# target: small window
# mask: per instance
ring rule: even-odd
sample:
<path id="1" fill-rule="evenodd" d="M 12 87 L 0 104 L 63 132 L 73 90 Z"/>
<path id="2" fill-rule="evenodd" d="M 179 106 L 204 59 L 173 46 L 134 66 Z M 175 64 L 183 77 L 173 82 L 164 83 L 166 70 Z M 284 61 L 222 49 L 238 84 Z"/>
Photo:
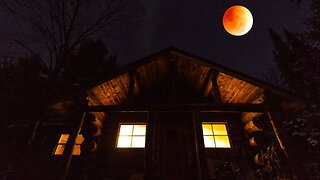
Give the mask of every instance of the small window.
<path id="1" fill-rule="evenodd" d="M 144 124 L 121 124 L 120 127 L 119 131 L 117 144 L 117 148 L 144 148 L 145 146 L 146 127 L 146 125 Z"/>
<path id="2" fill-rule="evenodd" d="M 69 137 L 69 134 L 61 134 L 60 138 L 54 152 L 54 155 L 62 155 L 64 151 L 65 147 Z M 81 144 L 84 140 L 83 136 L 81 134 L 77 136 L 74 148 L 73 149 L 73 153 L 71 154 L 76 155 L 80 155 L 81 153 Z"/>
<path id="3" fill-rule="evenodd" d="M 204 140 L 204 146 L 207 148 L 231 148 L 227 130 L 226 123 L 202 123 L 203 136 Z"/>

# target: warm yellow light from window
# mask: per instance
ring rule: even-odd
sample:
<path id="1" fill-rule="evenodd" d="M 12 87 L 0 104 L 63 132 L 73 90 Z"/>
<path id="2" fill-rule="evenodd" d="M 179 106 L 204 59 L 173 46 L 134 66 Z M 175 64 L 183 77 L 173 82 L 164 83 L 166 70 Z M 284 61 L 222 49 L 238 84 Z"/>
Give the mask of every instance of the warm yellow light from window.
<path id="1" fill-rule="evenodd" d="M 118 138 L 117 147 L 118 148 L 144 148 L 145 146 L 145 145 L 146 125 L 142 125 L 135 124 L 133 125 L 120 125 L 120 129 Z"/>
<path id="2" fill-rule="evenodd" d="M 202 126 L 204 142 L 204 146 L 207 148 L 231 148 L 228 135 L 226 127 L 226 124 L 220 123 L 203 123 Z"/>
<path id="3" fill-rule="evenodd" d="M 217 149 L 218 148 L 230 148 L 230 144 L 228 136 L 214 136 Z"/>
<path id="4" fill-rule="evenodd" d="M 84 140 L 83 136 L 81 135 L 83 134 L 79 134 L 76 139 L 76 144 L 81 144 Z"/>
<path id="5" fill-rule="evenodd" d="M 213 135 L 212 126 L 211 124 L 202 124 L 203 131 L 203 135 Z"/>
<path id="6" fill-rule="evenodd" d="M 64 151 L 65 145 L 57 145 L 56 149 L 54 154 L 57 155 L 62 155 Z"/>
<path id="7" fill-rule="evenodd" d="M 69 137 L 69 134 L 61 134 L 61 135 L 55 150 L 54 155 L 63 155 L 64 150 Z M 83 136 L 81 135 L 82 134 L 78 135 L 76 139 L 75 146 L 74 146 L 72 154 L 75 155 L 80 155 L 81 153 L 81 144 L 84 140 Z"/>
<path id="8" fill-rule="evenodd" d="M 80 155 L 81 153 L 81 146 L 79 145 L 75 145 L 73 151 L 72 155 Z"/>
<path id="9" fill-rule="evenodd" d="M 134 125 L 133 135 L 145 135 L 146 133 L 146 125 Z"/>
<path id="10" fill-rule="evenodd" d="M 132 142 L 131 147 L 136 148 L 144 148 L 145 146 L 145 136 L 140 137 L 140 136 L 138 137 L 134 137 L 132 138 Z"/>
<path id="11" fill-rule="evenodd" d="M 61 144 L 66 144 L 69 137 L 69 134 L 61 134 L 60 138 L 58 143 Z"/>
<path id="12" fill-rule="evenodd" d="M 204 143 L 205 147 L 211 148 L 215 148 L 216 147 L 215 144 L 214 137 L 212 136 L 204 136 Z"/>
<path id="13" fill-rule="evenodd" d="M 120 127 L 120 131 L 119 135 L 132 135 L 133 125 L 121 125 Z"/>
<path id="14" fill-rule="evenodd" d="M 118 144 L 117 146 L 118 148 L 122 148 L 131 147 L 131 143 L 132 137 L 130 136 L 119 136 L 118 140 Z"/>
<path id="15" fill-rule="evenodd" d="M 214 135 L 227 135 L 226 125 L 224 124 L 212 124 L 212 128 L 213 128 Z"/>

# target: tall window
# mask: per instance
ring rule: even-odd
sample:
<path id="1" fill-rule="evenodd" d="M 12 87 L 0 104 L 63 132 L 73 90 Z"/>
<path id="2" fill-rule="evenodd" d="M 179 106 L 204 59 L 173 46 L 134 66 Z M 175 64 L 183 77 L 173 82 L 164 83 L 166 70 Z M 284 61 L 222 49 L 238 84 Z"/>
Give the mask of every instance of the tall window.
<path id="1" fill-rule="evenodd" d="M 144 148 L 145 146 L 146 126 L 145 124 L 121 124 L 120 127 L 118 135 L 117 148 Z"/>
<path id="2" fill-rule="evenodd" d="M 54 155 L 62 155 L 64 151 L 66 145 L 69 137 L 69 134 L 61 134 L 60 138 L 54 152 Z M 81 153 L 81 144 L 84 140 L 83 136 L 81 134 L 79 135 L 78 135 L 76 139 L 75 146 L 74 146 L 72 155 L 80 155 Z"/>
<path id="3" fill-rule="evenodd" d="M 204 140 L 204 146 L 207 148 L 231 148 L 230 143 L 226 126 L 226 123 L 202 123 L 203 136 Z"/>

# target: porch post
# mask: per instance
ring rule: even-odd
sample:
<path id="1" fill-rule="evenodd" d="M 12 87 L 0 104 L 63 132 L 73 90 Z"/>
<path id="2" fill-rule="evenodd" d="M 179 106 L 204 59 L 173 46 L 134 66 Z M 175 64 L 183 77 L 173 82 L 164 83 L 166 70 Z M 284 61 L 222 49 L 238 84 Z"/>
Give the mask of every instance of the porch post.
<path id="1" fill-rule="evenodd" d="M 74 109 L 74 117 L 71 119 L 74 119 L 75 124 L 74 128 L 72 128 L 67 142 L 63 153 L 63 158 L 64 164 L 62 172 L 63 172 L 61 179 L 64 180 L 66 180 L 68 177 L 68 173 L 72 158 L 73 149 L 76 141 L 76 139 L 81 130 L 82 125 L 84 121 L 86 114 L 87 113 L 83 112 L 84 107 L 87 106 L 87 101 L 85 100 L 80 100 L 79 105 L 78 103 Z"/>
<path id="2" fill-rule="evenodd" d="M 292 157 L 289 157 L 289 155 L 286 148 L 285 144 L 283 140 L 283 137 L 280 135 L 279 130 L 277 127 L 279 127 L 279 126 L 276 121 L 275 116 L 275 115 L 269 112 L 268 111 L 268 116 L 274 132 L 278 141 L 279 144 L 286 158 L 288 165 L 288 166 L 291 170 L 292 171 L 292 175 L 293 179 L 297 180 L 298 179 L 303 179 L 303 175 L 302 177 L 299 172 L 300 172 L 298 167 L 296 166 L 296 162 L 293 160 L 296 158 Z M 279 114 L 284 118 L 283 113 L 283 112 Z"/>
<path id="3" fill-rule="evenodd" d="M 283 152 L 287 159 L 289 158 L 289 156 L 287 152 L 286 148 L 282 140 L 282 138 L 280 138 L 279 130 L 277 128 L 274 119 L 273 121 L 273 117 L 270 112 L 268 112 L 268 116 L 274 132 L 275 134 L 279 144 Z"/>
<path id="4" fill-rule="evenodd" d="M 193 121 L 194 131 L 196 154 L 197 161 L 198 167 L 198 177 L 200 180 L 204 180 L 208 179 L 208 172 L 206 156 L 205 152 L 203 139 L 202 134 L 202 125 L 199 116 L 199 111 L 193 111 Z"/>
<path id="5" fill-rule="evenodd" d="M 153 178 L 154 169 L 153 154 L 153 138 L 154 140 L 153 131 L 154 127 L 153 118 L 153 112 L 147 112 L 147 120 L 146 139 L 145 158 L 145 168 L 144 176 L 146 180 L 152 180 Z"/>

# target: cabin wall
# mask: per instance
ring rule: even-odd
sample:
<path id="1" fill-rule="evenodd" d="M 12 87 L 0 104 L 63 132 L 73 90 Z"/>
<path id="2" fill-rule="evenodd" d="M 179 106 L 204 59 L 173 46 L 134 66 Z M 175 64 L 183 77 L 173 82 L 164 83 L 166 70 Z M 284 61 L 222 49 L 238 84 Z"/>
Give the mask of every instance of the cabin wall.
<path id="1" fill-rule="evenodd" d="M 171 112 L 107 112 L 102 131 L 102 136 L 97 139 L 98 147 L 95 160 L 88 163 L 95 167 L 90 176 L 99 179 L 104 178 L 127 179 L 135 175 L 145 174 L 147 168 L 150 174 L 155 175 L 151 178 L 162 178 L 160 176 L 175 177 L 175 172 L 180 172 L 177 174 L 183 174 L 187 177 L 193 177 L 197 180 L 203 171 L 210 177 L 216 177 L 223 176 L 230 177 L 235 175 L 235 171 L 241 168 L 242 177 L 248 177 L 251 173 L 250 168 L 242 153 L 243 146 L 245 139 L 240 113 L 212 112 L 202 112 L 198 113 L 192 112 L 181 112 L 173 111 Z M 201 124 L 201 122 L 222 122 L 227 123 L 228 132 L 231 148 L 227 148 L 205 149 L 203 146 L 202 131 L 197 130 L 199 135 L 197 138 L 194 126 L 196 115 L 196 121 Z M 152 129 L 150 134 L 147 134 L 147 138 L 152 140 L 146 142 L 146 148 L 116 148 L 117 138 L 119 130 L 119 125 L 123 123 L 146 123 L 148 128 Z M 224 171 L 230 174 L 222 174 L 214 169 L 221 167 L 221 163 L 227 163 L 229 167 Z M 199 142 L 204 151 L 200 151 L 196 149 L 197 143 Z M 148 149 L 150 153 L 151 157 L 146 156 Z M 169 173 L 167 166 L 174 170 Z M 201 170 L 200 166 L 204 167 L 206 170 Z M 83 162 L 85 165 L 89 162 Z"/>
<path id="2" fill-rule="evenodd" d="M 269 111 L 277 112 L 302 109 L 304 105 L 293 102 L 299 100 L 269 85 L 215 64 L 203 59 L 175 49 L 169 49 L 158 54 L 153 55 L 121 70 L 109 78 L 86 87 L 92 87 L 85 90 L 87 94 L 85 106 L 81 109 L 87 111 L 95 111 L 88 113 L 94 117 L 89 121 L 85 120 L 81 130 L 86 139 L 81 146 L 83 150 L 82 158 L 73 158 L 74 164 L 79 164 L 83 170 L 83 176 L 92 179 L 127 179 L 134 175 L 139 178 L 145 172 L 145 179 L 185 179 L 189 177 L 193 179 L 254 179 L 252 171 L 261 170 L 270 170 L 269 166 L 254 164 L 254 159 L 259 154 L 267 159 L 271 159 L 269 149 L 277 146 L 278 141 L 284 153 L 285 151 L 274 125 L 270 131 L 261 124 L 260 118 L 265 123 L 273 122 L 269 118 L 265 119 L 261 116 Z M 119 124 L 131 122 L 147 123 L 146 145 L 145 149 L 124 148 L 120 149 L 116 147 Z M 227 123 L 228 135 L 232 148 L 204 148 L 204 138 L 202 132 L 202 122 L 220 122 Z M 51 109 L 65 116 L 78 102 L 71 100 L 53 105 Z M 266 146 L 262 134 L 274 136 L 271 143 Z M 273 167 L 272 171 L 267 172 L 267 177 L 280 169 Z M 201 110 L 213 110 L 216 112 L 198 112 Z M 72 146 L 70 142 L 68 150 L 70 152 Z M 74 138 L 76 133 L 72 132 Z"/>
<path id="3" fill-rule="evenodd" d="M 248 162 L 248 158 L 243 152 L 247 145 L 245 132 L 243 129 L 243 125 L 241 122 L 241 113 L 211 112 L 205 113 L 200 113 L 200 122 L 220 122 L 227 123 L 227 129 L 231 148 L 205 148 L 205 154 L 207 165 L 209 178 L 228 179 L 250 179 L 254 178 L 252 167 Z"/>
<path id="4" fill-rule="evenodd" d="M 147 123 L 147 113 L 137 113 L 129 112 L 131 113 L 119 112 L 109 112 L 107 115 L 104 126 L 102 130 L 103 135 L 99 141 L 99 148 L 96 155 L 100 157 L 97 158 L 97 170 L 96 172 L 97 178 L 105 178 L 124 179 L 128 179 L 131 175 L 135 174 L 144 173 L 145 153 L 145 148 L 118 148 L 116 147 L 120 124 L 133 123 Z"/>

